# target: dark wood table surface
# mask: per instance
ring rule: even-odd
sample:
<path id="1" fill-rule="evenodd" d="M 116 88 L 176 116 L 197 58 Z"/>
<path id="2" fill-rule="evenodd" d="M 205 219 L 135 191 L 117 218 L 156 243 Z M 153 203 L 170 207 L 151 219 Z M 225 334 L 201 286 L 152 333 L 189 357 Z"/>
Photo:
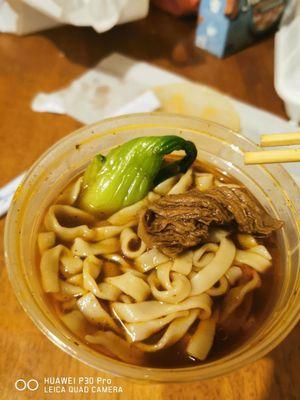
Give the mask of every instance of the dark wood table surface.
<path id="1" fill-rule="evenodd" d="M 154 9 L 146 19 L 118 27 L 101 35 L 88 28 L 63 27 L 23 37 L 0 33 L 0 186 L 25 170 L 54 142 L 79 127 L 80 123 L 67 116 L 33 112 L 30 107 L 31 99 L 40 91 L 49 92 L 60 89 L 91 67 L 105 55 L 117 51 L 175 72 L 196 81 L 207 84 L 246 102 L 284 117 L 283 105 L 273 89 L 273 37 L 268 38 L 233 56 L 220 60 L 192 46 L 195 20 L 177 19 Z M 143 384 L 112 377 L 113 384 L 122 386 L 123 394 L 84 395 L 46 394 L 39 390 L 35 392 L 17 392 L 14 387 L 15 381 L 20 378 L 28 379 L 35 378 L 41 381 L 46 377 L 55 376 L 95 376 L 109 377 L 97 372 L 65 354 L 40 333 L 26 315 L 16 300 L 7 277 L 2 250 L 0 270 L 0 399 L 84 399 L 89 398 L 135 400 L 170 400 L 183 399 L 218 400 L 222 399 L 261 400 L 295 400 L 300 398 L 300 365 L 299 328 L 295 329 L 276 349 L 262 359 L 228 375 L 214 379 L 187 384 Z M 2 235 L 5 220 L 1 218 L 0 225 Z"/>

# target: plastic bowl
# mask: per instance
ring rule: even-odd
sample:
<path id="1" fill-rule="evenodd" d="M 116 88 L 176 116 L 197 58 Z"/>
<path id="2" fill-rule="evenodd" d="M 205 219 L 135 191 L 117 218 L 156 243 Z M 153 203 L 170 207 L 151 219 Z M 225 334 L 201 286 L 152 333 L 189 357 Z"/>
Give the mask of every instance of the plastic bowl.
<path id="1" fill-rule="evenodd" d="M 10 280 L 18 300 L 39 329 L 53 342 L 63 350 L 91 367 L 124 377 L 143 380 L 166 382 L 183 382 L 202 379 L 206 379 L 227 373 L 261 357 L 278 345 L 288 334 L 297 322 L 299 317 L 300 299 L 299 289 L 300 277 L 300 197 L 299 188 L 283 168 L 279 165 L 263 166 L 245 166 L 243 160 L 243 151 L 256 150 L 256 146 L 244 137 L 221 126 L 207 121 L 182 116 L 155 114 L 138 114 L 104 120 L 93 125 L 84 127 L 61 140 L 48 150 L 32 167 L 14 197 L 7 219 L 5 233 L 5 257 Z M 36 259 L 36 240 L 39 225 L 46 208 L 71 179 L 80 173 L 95 154 L 138 136 L 161 135 L 174 134 L 193 141 L 198 149 L 200 159 L 217 167 L 237 178 L 251 191 L 270 213 L 284 221 L 285 225 L 279 234 L 280 256 L 281 268 L 274 303 L 263 322 L 245 343 L 222 358 L 193 367 L 173 369 L 148 368 L 126 364 L 98 353 L 73 336 L 53 313 L 42 291 Z"/>

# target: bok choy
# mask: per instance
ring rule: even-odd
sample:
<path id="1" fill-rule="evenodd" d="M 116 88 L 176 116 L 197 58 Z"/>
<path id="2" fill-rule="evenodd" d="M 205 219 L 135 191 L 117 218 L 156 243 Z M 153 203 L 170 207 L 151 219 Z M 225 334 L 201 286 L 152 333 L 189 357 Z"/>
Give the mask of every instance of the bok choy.
<path id="1" fill-rule="evenodd" d="M 83 180 L 83 188 L 80 197 L 80 206 L 88 211 L 97 212 L 112 213 L 124 207 L 131 205 L 144 198 L 153 187 L 168 178 L 176 174 L 186 172 L 197 156 L 197 151 L 195 145 L 191 142 L 177 136 L 156 136 L 151 137 L 140 137 L 129 141 L 113 149 L 105 156 L 97 155 L 86 169 Z M 164 162 L 164 156 L 178 150 L 184 150 L 185 156 L 171 163 Z"/>

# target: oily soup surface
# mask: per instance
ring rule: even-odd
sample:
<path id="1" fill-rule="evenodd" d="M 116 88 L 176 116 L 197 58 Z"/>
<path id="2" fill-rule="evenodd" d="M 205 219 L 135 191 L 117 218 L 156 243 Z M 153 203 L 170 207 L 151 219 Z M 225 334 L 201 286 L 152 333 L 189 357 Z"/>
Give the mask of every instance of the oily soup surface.
<path id="1" fill-rule="evenodd" d="M 232 225 L 217 229 L 213 239 L 183 253 L 182 257 L 171 258 L 156 250 L 146 248 L 138 235 L 138 215 L 148 204 L 169 193 L 178 194 L 196 188 L 204 192 L 210 188 L 225 185 L 234 186 L 240 183 L 216 170 L 197 161 L 186 174 L 177 176 L 153 189 L 141 203 L 105 219 L 92 217 L 78 208 L 77 198 L 80 188 L 80 178 L 73 181 L 47 211 L 41 228 L 38 243 L 38 261 L 41 271 L 41 281 L 52 310 L 78 338 L 101 353 L 129 363 L 153 367 L 183 367 L 214 360 L 232 351 L 247 339 L 260 325 L 271 308 L 277 285 L 279 270 L 279 258 L 276 235 L 258 239 L 250 235 L 239 235 L 236 226 Z M 201 290 L 193 287 L 196 275 L 200 273 L 207 279 L 206 266 L 213 266 L 213 261 L 222 247 L 230 243 L 235 249 L 235 257 L 220 275 L 215 278 L 212 285 Z M 139 304 L 140 309 L 133 308 Z"/>

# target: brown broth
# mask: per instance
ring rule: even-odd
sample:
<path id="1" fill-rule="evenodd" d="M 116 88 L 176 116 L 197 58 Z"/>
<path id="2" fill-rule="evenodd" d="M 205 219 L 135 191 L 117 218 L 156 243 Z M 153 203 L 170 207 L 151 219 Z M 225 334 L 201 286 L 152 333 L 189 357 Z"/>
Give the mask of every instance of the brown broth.
<path id="1" fill-rule="evenodd" d="M 277 293 L 280 274 L 280 257 L 276 232 L 270 237 L 260 241 L 268 250 L 272 256 L 272 267 L 264 274 L 260 274 L 262 281 L 262 286 L 254 291 L 252 302 L 248 295 L 240 307 L 247 301 L 251 306 L 247 319 L 247 324 L 234 332 L 235 333 L 228 334 L 218 326 L 215 336 L 213 346 L 207 358 L 204 362 L 199 361 L 187 355 L 184 350 L 188 339 L 195 328 L 197 323 L 192 326 L 187 335 L 173 346 L 153 353 L 145 353 L 145 357 L 143 365 L 150 367 L 169 368 L 177 368 L 201 364 L 215 360 L 228 354 L 233 351 L 248 339 L 261 325 L 266 317 L 270 312 L 274 304 L 274 299 Z M 216 178 L 225 183 L 241 184 L 235 179 L 210 165 L 204 164 L 198 161 L 193 166 L 197 172 L 207 172 L 212 173 Z M 105 261 L 101 279 L 108 276 L 115 276 L 121 273 L 119 266 L 113 262 Z M 45 295 L 53 312 L 59 316 L 64 312 L 59 301 L 54 298 L 53 295 Z M 84 337 L 78 337 L 84 342 L 97 351 L 116 359 L 118 359 L 106 349 L 99 345 L 93 345 L 85 341 Z M 70 227 L 78 225 L 78 221 L 62 219 L 59 221 Z M 166 329 L 152 337 L 152 341 L 158 340 Z M 222 296 L 212 298 L 216 305 L 222 301 Z M 138 249 L 138 243 L 132 243 L 132 250 Z M 98 329 L 91 325 L 91 332 L 95 332 Z M 95 226 L 103 225 L 103 222 L 96 221 Z M 177 157 L 170 156 L 166 159 L 170 161 Z M 101 304 L 105 306 L 105 301 L 101 301 Z M 119 324 L 119 320 L 115 321 Z"/>

